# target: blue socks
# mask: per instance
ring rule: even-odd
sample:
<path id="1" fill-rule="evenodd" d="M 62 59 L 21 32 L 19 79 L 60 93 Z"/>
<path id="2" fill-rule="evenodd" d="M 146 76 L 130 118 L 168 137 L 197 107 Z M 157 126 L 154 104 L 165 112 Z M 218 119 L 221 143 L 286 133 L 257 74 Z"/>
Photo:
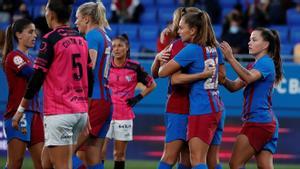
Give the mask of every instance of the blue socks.
<path id="1" fill-rule="evenodd" d="M 172 169 L 172 165 L 170 165 L 162 161 L 160 161 L 157 169 Z"/>
<path id="2" fill-rule="evenodd" d="M 180 163 L 177 164 L 177 169 L 191 169 L 191 167 L 188 167 Z"/>
<path id="3" fill-rule="evenodd" d="M 220 163 L 216 165 L 215 168 L 216 169 L 222 169 L 222 165 Z"/>
<path id="4" fill-rule="evenodd" d="M 83 165 L 83 162 L 75 155 L 73 155 L 72 158 L 72 169 L 77 169 Z"/>
<path id="5" fill-rule="evenodd" d="M 194 167 L 191 169 L 208 169 L 207 165 L 205 164 L 199 164 Z"/>
<path id="6" fill-rule="evenodd" d="M 104 169 L 104 166 L 102 162 L 99 163 L 93 166 L 89 166 L 86 168 L 91 169 Z"/>

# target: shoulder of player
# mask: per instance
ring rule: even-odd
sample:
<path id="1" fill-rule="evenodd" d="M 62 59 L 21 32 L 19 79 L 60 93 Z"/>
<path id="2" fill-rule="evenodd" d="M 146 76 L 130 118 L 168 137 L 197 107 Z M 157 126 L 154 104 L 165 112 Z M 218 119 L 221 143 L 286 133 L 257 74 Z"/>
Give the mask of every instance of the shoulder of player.
<path id="1" fill-rule="evenodd" d="M 274 64 L 273 59 L 268 55 L 266 55 L 260 58 L 255 62 L 254 61 L 254 65 L 261 64 L 267 65 L 271 65 Z"/>
<path id="2" fill-rule="evenodd" d="M 84 39 L 85 38 L 76 31 L 76 30 L 69 28 L 60 28 L 62 29 L 58 29 L 52 30 L 52 31 L 48 33 L 43 36 L 43 39 L 51 43 L 55 43 L 61 39 L 68 36 L 81 37 Z"/>
<path id="3" fill-rule="evenodd" d="M 201 51 L 202 53 L 203 48 L 200 46 L 196 44 L 190 43 L 189 43 L 185 45 L 183 49 L 183 50 L 187 52 L 188 51 L 192 52 Z"/>
<path id="4" fill-rule="evenodd" d="M 140 68 L 141 66 L 139 62 L 134 60 L 128 59 L 127 58 L 125 68 L 136 70 Z"/>
<path id="5" fill-rule="evenodd" d="M 28 62 L 28 58 L 23 54 L 20 52 L 16 51 L 12 51 L 7 55 L 6 60 L 5 62 L 9 64 L 10 65 L 14 65 L 19 66 L 27 63 L 25 62 Z"/>
<path id="6" fill-rule="evenodd" d="M 171 43 L 174 45 L 184 45 L 184 42 L 180 39 L 176 39 Z"/>
<path id="7" fill-rule="evenodd" d="M 23 54 L 22 53 L 15 50 L 12 51 L 7 54 L 6 60 L 7 59 L 8 60 L 12 60 L 16 57 L 20 57 L 24 59 L 27 59 L 27 57 Z"/>
<path id="8" fill-rule="evenodd" d="M 55 33 L 55 30 L 53 30 L 49 32 L 42 37 L 42 38 L 46 39 L 50 38 L 48 37 L 52 35 Z"/>

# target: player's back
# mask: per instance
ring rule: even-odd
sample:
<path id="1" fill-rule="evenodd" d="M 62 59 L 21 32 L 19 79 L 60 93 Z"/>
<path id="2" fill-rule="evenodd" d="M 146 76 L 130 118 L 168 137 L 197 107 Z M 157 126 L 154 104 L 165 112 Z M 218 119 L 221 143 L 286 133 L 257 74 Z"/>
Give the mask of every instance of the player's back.
<path id="1" fill-rule="evenodd" d="M 95 66 L 93 70 L 94 80 L 92 99 L 101 99 L 110 100 L 109 90 L 107 86 L 108 86 L 108 80 L 109 72 L 111 61 L 111 41 L 110 39 L 104 31 L 98 28 L 95 28 L 90 31 L 86 34 L 86 38 L 88 43 L 88 47 L 90 51 L 92 49 L 96 51 L 97 51 L 97 58 L 95 62 Z"/>
<path id="2" fill-rule="evenodd" d="M 35 67 L 40 67 L 46 69 L 47 72 L 43 87 L 44 91 L 44 111 L 46 115 L 53 114 L 66 114 L 83 112 L 87 112 L 88 88 L 88 79 L 87 75 L 88 59 L 88 52 L 87 45 L 83 37 L 79 35 L 79 33 L 68 27 L 60 27 L 51 32 L 44 37 L 40 52 Z M 43 67 L 43 62 L 46 63 Z"/>
<path id="3" fill-rule="evenodd" d="M 189 95 L 190 89 L 189 84 L 181 84 L 173 85 L 171 84 L 171 80 L 169 80 L 168 93 L 168 98 L 166 107 L 166 111 L 170 113 L 184 114 L 188 114 L 189 112 Z M 169 47 L 170 53 L 170 59 L 173 59 L 185 46 L 184 41 L 183 43 L 181 39 L 176 39 L 178 40 L 173 41 Z M 185 73 L 187 71 L 184 69 L 181 71 Z"/>

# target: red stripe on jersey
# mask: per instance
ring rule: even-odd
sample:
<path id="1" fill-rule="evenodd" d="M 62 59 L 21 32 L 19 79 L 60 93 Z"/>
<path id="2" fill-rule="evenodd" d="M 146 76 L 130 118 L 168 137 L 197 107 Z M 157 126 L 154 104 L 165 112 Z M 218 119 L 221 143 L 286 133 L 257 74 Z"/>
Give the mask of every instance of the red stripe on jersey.
<path id="1" fill-rule="evenodd" d="M 103 68 L 106 58 L 105 51 L 107 47 L 107 39 L 104 37 L 106 37 L 104 32 L 100 29 L 98 29 L 99 31 L 102 35 L 104 39 L 105 44 L 104 45 L 104 50 L 101 58 L 99 71 L 98 73 L 98 77 L 100 82 L 99 85 L 100 83 L 100 88 L 101 98 L 104 98 L 104 91 L 103 78 L 104 74 L 103 76 L 103 72 L 100 72 L 104 69 Z"/>

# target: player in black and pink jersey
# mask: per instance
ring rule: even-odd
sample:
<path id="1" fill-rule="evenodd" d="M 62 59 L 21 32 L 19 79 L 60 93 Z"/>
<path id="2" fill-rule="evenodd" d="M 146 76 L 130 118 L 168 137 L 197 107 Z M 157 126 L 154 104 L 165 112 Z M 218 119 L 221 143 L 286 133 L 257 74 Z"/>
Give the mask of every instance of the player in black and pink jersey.
<path id="1" fill-rule="evenodd" d="M 38 56 L 35 61 L 33 76 L 29 82 L 26 92 L 13 119 L 13 127 L 18 128 L 18 123 L 23 115 L 25 107 L 28 107 L 28 103 L 43 85 L 44 99 L 44 116 L 45 146 L 42 154 L 43 168 L 72 168 L 72 162 L 71 158 L 73 150 L 73 147 L 76 143 L 79 135 L 87 125 L 88 119 L 87 110 L 88 112 L 88 93 L 92 83 L 88 83 L 88 75 L 92 76 L 91 67 L 87 44 L 85 40 L 78 32 L 67 25 L 71 14 L 73 0 L 49 0 L 46 6 L 46 10 L 45 14 L 48 27 L 54 29 L 42 38 L 42 42 Z"/>
<path id="2" fill-rule="evenodd" d="M 155 89 L 156 85 L 154 80 L 143 68 L 137 61 L 130 59 L 130 44 L 127 35 L 123 34 L 113 39 L 112 43 L 113 51 L 113 59 L 112 64 L 110 69 L 109 80 L 108 84 L 112 94 L 113 111 L 112 120 L 110 124 L 109 130 L 106 136 L 106 141 L 104 146 L 103 151 L 104 156 L 106 152 L 106 147 L 109 139 L 114 139 L 114 169 L 125 169 L 126 151 L 128 142 L 133 140 L 133 123 L 135 116 L 133 111 L 133 107 L 147 95 Z M 139 82 L 144 87 L 139 94 L 135 95 L 135 90 Z"/>
<path id="3" fill-rule="evenodd" d="M 12 128 L 12 118 L 17 110 L 25 91 L 28 82 L 33 73 L 33 59 L 28 53 L 30 48 L 34 47 L 37 35 L 35 26 L 32 21 L 25 19 L 19 19 L 7 28 L 6 32 L 5 43 L 2 62 L 3 62 L 3 68 L 7 79 L 9 91 L 8 101 L 6 109 L 6 113 L 4 113 L 4 125 L 8 147 L 6 168 L 21 168 L 26 148 L 27 147 L 30 152 L 33 162 L 35 168 L 42 168 L 41 157 L 40 159 L 44 141 L 44 135 L 42 118 L 40 113 L 41 111 L 41 106 L 38 94 L 36 94 L 25 111 L 27 115 L 22 117 L 27 120 L 22 120 L 19 125 L 22 129 L 21 131 Z M 13 41 L 17 41 L 17 45 L 14 49 Z"/>

